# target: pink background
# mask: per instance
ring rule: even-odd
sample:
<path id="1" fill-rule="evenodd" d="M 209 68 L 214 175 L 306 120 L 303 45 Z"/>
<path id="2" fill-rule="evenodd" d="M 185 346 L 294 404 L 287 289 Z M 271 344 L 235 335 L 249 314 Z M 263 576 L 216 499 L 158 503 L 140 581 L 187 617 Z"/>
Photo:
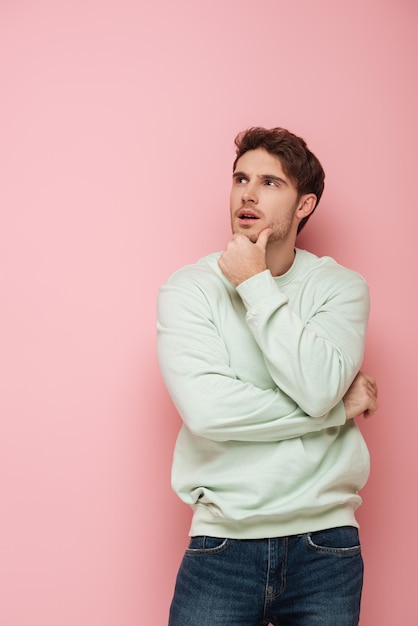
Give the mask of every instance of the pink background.
<path id="1" fill-rule="evenodd" d="M 127 0 L 3 0 L 0 4 L 1 163 L 0 294 L 1 395 L 0 453 L 0 623 L 5 626 L 132 626 L 165 623 L 176 570 L 187 539 L 189 512 L 170 490 L 171 455 L 179 423 L 161 380 L 155 355 L 155 300 L 159 286 L 177 267 L 224 246 L 229 237 L 228 198 L 235 133 L 250 125 L 283 125 L 306 138 L 327 169 L 326 193 L 301 239 L 299 245 L 320 254 L 329 254 L 365 275 L 371 285 L 372 307 L 365 368 L 376 375 L 380 389 L 380 411 L 373 420 L 359 422 L 372 454 L 372 471 L 359 515 L 367 570 L 361 626 L 417 625 L 415 531 L 417 515 L 416 312 L 417 51 L 417 5 L 415 0 L 300 0 L 131 1 Z"/>

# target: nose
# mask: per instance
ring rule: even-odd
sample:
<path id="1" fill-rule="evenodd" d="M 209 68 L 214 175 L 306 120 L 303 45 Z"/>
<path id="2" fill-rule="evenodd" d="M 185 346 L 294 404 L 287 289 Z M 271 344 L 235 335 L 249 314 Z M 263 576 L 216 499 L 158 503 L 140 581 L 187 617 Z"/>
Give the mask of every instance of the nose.
<path id="1" fill-rule="evenodd" d="M 249 181 L 245 186 L 243 190 L 242 197 L 242 201 L 245 203 L 249 202 L 256 203 L 258 202 L 258 199 L 257 195 L 256 186 L 254 182 Z"/>

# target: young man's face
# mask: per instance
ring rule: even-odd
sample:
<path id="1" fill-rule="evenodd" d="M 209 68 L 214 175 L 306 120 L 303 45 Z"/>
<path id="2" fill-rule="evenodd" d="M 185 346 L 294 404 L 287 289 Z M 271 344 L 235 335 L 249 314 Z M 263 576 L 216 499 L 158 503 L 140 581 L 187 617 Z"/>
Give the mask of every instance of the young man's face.
<path id="1" fill-rule="evenodd" d="M 298 200 L 298 194 L 296 188 L 282 169 L 280 159 L 261 148 L 244 153 L 237 161 L 233 175 L 233 180 L 230 198 L 231 226 L 234 234 L 240 233 L 248 237 L 254 243 L 263 229 L 269 227 L 274 230 L 268 242 L 287 240 L 289 236 L 296 237 L 297 224 L 296 211 L 299 205 Z"/>

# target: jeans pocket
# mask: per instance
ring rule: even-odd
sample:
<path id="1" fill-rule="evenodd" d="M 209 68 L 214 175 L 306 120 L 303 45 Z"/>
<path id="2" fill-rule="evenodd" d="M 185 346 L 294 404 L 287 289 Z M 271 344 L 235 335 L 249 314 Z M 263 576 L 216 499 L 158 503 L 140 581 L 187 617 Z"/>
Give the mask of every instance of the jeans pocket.
<path id="1" fill-rule="evenodd" d="M 185 553 L 188 555 L 203 555 L 216 554 L 221 552 L 227 548 L 230 542 L 229 538 L 223 538 L 207 536 L 196 536 L 191 538 Z"/>
<path id="2" fill-rule="evenodd" d="M 340 555 L 346 556 L 360 554 L 361 550 L 358 529 L 352 526 L 344 526 L 305 534 L 305 541 L 308 548 L 316 552 Z"/>

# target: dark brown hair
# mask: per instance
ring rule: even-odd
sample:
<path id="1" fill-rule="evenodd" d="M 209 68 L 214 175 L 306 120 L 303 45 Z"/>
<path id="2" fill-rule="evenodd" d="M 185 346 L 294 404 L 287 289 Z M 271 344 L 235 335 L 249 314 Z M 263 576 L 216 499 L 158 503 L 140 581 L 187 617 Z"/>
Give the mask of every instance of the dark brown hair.
<path id="1" fill-rule="evenodd" d="M 248 151 L 262 148 L 279 158 L 284 171 L 296 187 L 299 197 L 310 193 L 315 194 L 317 199 L 314 210 L 318 204 L 324 189 L 325 172 L 316 156 L 309 150 L 305 141 L 287 130 L 279 127 L 271 129 L 267 129 L 260 127 L 253 127 L 238 134 L 235 139 L 236 151 L 236 158 L 233 165 L 234 171 L 239 158 Z M 298 233 L 303 228 L 312 213 L 302 219 L 298 227 Z"/>

